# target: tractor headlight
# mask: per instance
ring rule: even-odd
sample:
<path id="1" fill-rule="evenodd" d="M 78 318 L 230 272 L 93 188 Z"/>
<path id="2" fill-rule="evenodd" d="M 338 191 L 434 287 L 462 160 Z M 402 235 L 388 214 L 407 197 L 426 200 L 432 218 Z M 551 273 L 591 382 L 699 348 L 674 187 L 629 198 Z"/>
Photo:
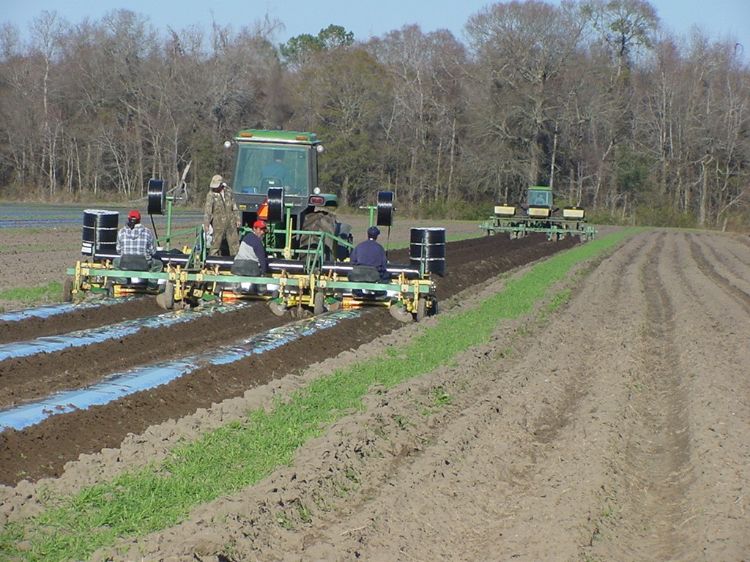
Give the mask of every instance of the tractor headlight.
<path id="1" fill-rule="evenodd" d="M 316 194 L 316 195 L 321 193 L 321 189 L 319 187 L 315 187 L 313 190 L 313 193 Z"/>
<path id="2" fill-rule="evenodd" d="M 227 149 L 231 148 L 232 144 L 232 141 L 228 140 L 226 140 L 223 144 L 226 149 Z"/>

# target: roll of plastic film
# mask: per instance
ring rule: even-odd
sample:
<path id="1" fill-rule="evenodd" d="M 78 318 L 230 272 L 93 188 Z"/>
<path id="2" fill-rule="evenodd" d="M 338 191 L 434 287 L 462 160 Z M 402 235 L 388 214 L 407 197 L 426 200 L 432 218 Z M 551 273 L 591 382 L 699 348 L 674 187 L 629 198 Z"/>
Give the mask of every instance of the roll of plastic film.
<path id="1" fill-rule="evenodd" d="M 283 188 L 269 188 L 267 196 L 268 200 L 268 221 L 275 223 L 282 222 L 284 219 L 284 192 Z"/>
<path id="2" fill-rule="evenodd" d="M 166 194 L 164 180 L 156 179 L 151 178 L 148 183 L 148 206 L 147 210 L 149 215 L 159 214 L 163 214 L 165 206 Z"/>
<path id="3" fill-rule="evenodd" d="M 118 230 L 119 213 L 115 211 L 92 209 L 88 209 L 83 211 L 82 254 L 87 255 L 92 255 L 97 252 L 116 252 L 116 246 Z"/>
<path id="4" fill-rule="evenodd" d="M 393 192 L 387 191 L 380 191 L 377 196 L 377 201 L 376 224 L 379 226 L 392 226 L 393 214 Z"/>
<path id="5" fill-rule="evenodd" d="M 410 231 L 410 266 L 416 269 L 420 269 L 425 273 L 434 273 L 441 276 L 445 274 L 446 267 L 445 260 L 445 228 L 428 227 L 430 228 L 412 228 Z"/>

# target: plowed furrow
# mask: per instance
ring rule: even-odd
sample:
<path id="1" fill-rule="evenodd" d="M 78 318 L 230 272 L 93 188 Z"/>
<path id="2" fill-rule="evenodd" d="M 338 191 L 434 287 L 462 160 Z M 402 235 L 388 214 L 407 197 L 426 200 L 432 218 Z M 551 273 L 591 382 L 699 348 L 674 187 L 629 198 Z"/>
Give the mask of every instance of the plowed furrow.
<path id="1" fill-rule="evenodd" d="M 744 293 L 750 296 L 750 261 L 744 261 L 738 257 L 728 248 L 726 244 L 719 244 L 715 237 L 703 235 L 691 238 L 696 242 L 703 252 L 704 257 L 710 258 L 715 270 L 731 284 Z"/>
<path id="2" fill-rule="evenodd" d="M 720 287 L 738 303 L 745 311 L 750 312 L 750 295 L 734 284 L 726 277 L 718 272 L 711 262 L 706 257 L 701 247 L 695 240 L 694 236 L 690 236 L 690 247 L 692 258 L 696 262 L 698 269 Z"/>
<path id="3" fill-rule="evenodd" d="M 675 344 L 675 312 L 668 290 L 663 281 L 660 264 L 673 249 L 662 234 L 650 250 L 639 275 L 646 305 L 640 337 L 641 354 L 638 372 L 634 373 L 632 399 L 628 406 L 630 413 L 623 451 L 623 473 L 619 488 L 613 492 L 620 505 L 619 517 L 610 522 L 611 529 L 602 535 L 605 543 L 594 549 L 620 552 L 621 559 L 656 560 L 685 559 L 685 553 L 695 549 L 691 539 L 681 529 L 687 502 L 686 495 L 691 479 L 691 449 L 687 403 L 687 382 L 682 378 L 679 366 L 679 354 Z"/>

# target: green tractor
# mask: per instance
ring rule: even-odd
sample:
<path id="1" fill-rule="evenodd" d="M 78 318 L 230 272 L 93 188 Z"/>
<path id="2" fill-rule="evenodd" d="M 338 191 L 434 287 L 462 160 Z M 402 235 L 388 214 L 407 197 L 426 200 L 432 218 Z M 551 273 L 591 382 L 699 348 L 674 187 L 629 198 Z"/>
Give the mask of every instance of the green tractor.
<path id="1" fill-rule="evenodd" d="M 260 218 L 283 227 L 275 229 L 280 237 L 287 226 L 294 230 L 322 231 L 343 239 L 351 240 L 351 229 L 348 225 L 338 222 L 334 216 L 339 203 L 336 194 L 322 192 L 318 183 L 318 155 L 323 152 L 323 147 L 315 133 L 293 131 L 245 129 L 238 132 L 232 141 L 225 141 L 225 147 L 234 150 L 234 172 L 231 180 L 243 227 Z M 294 243 L 305 244 L 304 235 Z M 292 221 L 290 226 L 284 224 L 287 218 Z M 278 245 L 285 245 L 283 240 L 277 240 Z"/>

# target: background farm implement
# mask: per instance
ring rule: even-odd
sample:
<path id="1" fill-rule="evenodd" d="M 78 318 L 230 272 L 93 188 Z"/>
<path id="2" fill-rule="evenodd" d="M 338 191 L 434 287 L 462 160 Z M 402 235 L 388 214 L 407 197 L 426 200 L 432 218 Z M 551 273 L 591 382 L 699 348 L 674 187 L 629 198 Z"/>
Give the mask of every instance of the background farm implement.
<path id="1" fill-rule="evenodd" d="M 506 203 L 495 206 L 493 215 L 485 222 L 480 224 L 480 228 L 486 231 L 489 236 L 499 233 L 508 233 L 511 239 L 519 238 L 532 233 L 544 233 L 549 240 L 560 240 L 570 236 L 578 236 L 582 242 L 593 239 L 596 233 L 595 229 L 586 223 L 585 210 L 577 206 L 571 206 L 560 209 L 554 207 L 552 188 L 544 186 L 533 186 L 528 189 L 526 202 L 518 206 Z"/>

